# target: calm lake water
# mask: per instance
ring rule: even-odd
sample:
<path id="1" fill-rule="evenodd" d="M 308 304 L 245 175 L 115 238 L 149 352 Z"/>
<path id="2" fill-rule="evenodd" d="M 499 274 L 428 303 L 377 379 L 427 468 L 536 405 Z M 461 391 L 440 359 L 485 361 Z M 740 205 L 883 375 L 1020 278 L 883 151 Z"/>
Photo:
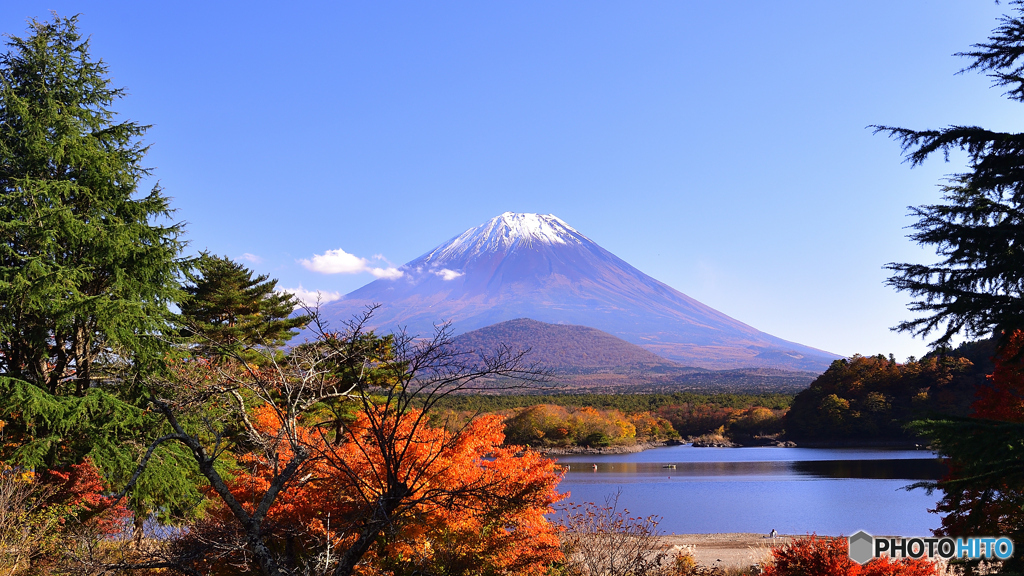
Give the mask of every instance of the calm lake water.
<path id="1" fill-rule="evenodd" d="M 661 515 L 660 530 L 665 533 L 768 532 L 774 528 L 784 534 L 848 535 L 862 529 L 874 535 L 928 536 L 939 524 L 939 517 L 926 511 L 937 504 L 939 492 L 930 496 L 922 489 L 908 491 L 901 489 L 916 481 L 937 479 L 945 473 L 945 466 L 929 451 L 866 449 L 825 449 L 762 447 L 740 448 L 697 448 L 687 445 L 653 449 L 633 454 L 601 456 L 577 455 L 558 457 L 559 463 L 570 467 L 559 489 L 571 493 L 568 503 L 604 502 L 606 497 L 620 489 L 619 506 L 634 516 Z"/>

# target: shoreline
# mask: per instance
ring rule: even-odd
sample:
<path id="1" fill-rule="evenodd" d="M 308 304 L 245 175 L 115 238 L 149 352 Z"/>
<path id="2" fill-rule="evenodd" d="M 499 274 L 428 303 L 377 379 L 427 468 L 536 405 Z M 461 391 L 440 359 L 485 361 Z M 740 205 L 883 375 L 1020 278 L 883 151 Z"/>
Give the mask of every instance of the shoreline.
<path id="1" fill-rule="evenodd" d="M 779 535 L 774 538 L 762 533 L 710 533 L 708 534 L 663 534 L 659 536 L 660 545 L 670 554 L 677 552 L 690 551 L 697 563 L 704 566 L 727 568 L 744 568 L 767 561 L 770 557 L 772 547 L 783 545 L 802 535 Z"/>
<path id="2" fill-rule="evenodd" d="M 583 455 L 606 455 L 629 454 L 641 452 L 650 449 L 663 447 L 684 445 L 685 442 L 674 440 L 666 440 L 668 441 L 644 442 L 628 445 L 601 447 L 572 446 L 562 447 L 528 447 L 544 456 Z"/>
<path id="3" fill-rule="evenodd" d="M 641 442 L 636 444 L 604 447 L 571 446 L 559 447 L 526 447 L 545 456 L 586 455 L 614 455 L 639 453 L 650 449 L 691 444 L 690 442 L 675 440 Z M 803 442 L 798 444 L 791 441 L 785 441 L 775 444 L 734 444 L 730 446 L 692 445 L 696 447 L 719 447 L 732 448 L 755 447 L 821 448 L 885 448 L 909 450 L 932 450 L 929 446 L 918 443 L 903 441 L 836 441 L 822 442 Z"/>

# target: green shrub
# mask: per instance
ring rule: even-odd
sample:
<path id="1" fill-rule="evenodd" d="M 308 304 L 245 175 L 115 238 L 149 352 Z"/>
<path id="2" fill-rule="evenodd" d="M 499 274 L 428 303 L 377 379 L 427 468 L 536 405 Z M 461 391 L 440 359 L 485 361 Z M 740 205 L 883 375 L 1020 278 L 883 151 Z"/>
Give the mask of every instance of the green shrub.
<path id="1" fill-rule="evenodd" d="M 585 446 L 596 447 L 606 447 L 611 445 L 612 440 L 606 433 L 599 431 L 592 433 L 585 438 L 583 443 Z"/>

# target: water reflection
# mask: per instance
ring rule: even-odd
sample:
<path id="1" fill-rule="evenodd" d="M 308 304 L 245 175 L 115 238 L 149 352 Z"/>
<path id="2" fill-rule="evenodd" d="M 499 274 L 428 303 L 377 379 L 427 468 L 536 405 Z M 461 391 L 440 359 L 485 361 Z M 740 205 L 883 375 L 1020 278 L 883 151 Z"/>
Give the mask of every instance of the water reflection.
<path id="1" fill-rule="evenodd" d="M 802 477 L 844 479 L 878 479 L 937 480 L 945 474 L 946 466 L 937 458 L 921 459 L 774 461 L 748 462 L 681 462 L 673 463 L 641 462 L 609 462 L 600 461 L 595 463 L 571 462 L 565 464 L 569 476 L 583 480 L 587 474 L 609 474 L 623 477 L 654 478 L 723 477 Z"/>
<path id="2" fill-rule="evenodd" d="M 791 462 L 794 473 L 821 478 L 897 479 L 912 480 L 938 480 L 947 473 L 948 467 L 940 459 L 861 460 L 809 461 Z"/>

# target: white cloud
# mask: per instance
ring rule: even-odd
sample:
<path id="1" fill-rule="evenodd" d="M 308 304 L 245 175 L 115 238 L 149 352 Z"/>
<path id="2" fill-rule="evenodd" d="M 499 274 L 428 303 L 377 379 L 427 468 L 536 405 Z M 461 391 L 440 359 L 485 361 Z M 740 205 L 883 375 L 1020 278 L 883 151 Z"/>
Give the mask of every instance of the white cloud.
<path id="1" fill-rule="evenodd" d="M 402 277 L 405 272 L 393 266 L 381 255 L 377 254 L 372 258 L 388 263 L 389 267 L 383 268 L 370 266 L 370 261 L 346 252 L 340 248 L 333 250 L 329 250 L 322 254 L 315 255 L 310 259 L 302 259 L 298 262 L 307 269 L 326 274 L 354 274 L 367 272 L 378 278 L 395 279 Z"/>
<path id="2" fill-rule="evenodd" d="M 329 250 L 321 255 L 314 255 L 312 259 L 302 259 L 298 261 L 306 268 L 310 270 L 326 274 L 353 274 L 362 272 L 367 270 L 368 264 L 367 260 L 348 253 L 341 248 L 334 250 Z"/>
<path id="3" fill-rule="evenodd" d="M 464 272 L 459 272 L 445 268 L 444 269 L 438 270 L 433 271 L 434 274 L 440 276 L 443 280 L 448 281 L 453 280 L 464 275 Z"/>
<path id="4" fill-rule="evenodd" d="M 254 264 L 260 264 L 264 261 L 262 258 L 256 255 L 249 253 L 244 253 L 237 258 L 237 260 L 244 260 Z"/>
<path id="5" fill-rule="evenodd" d="M 367 270 L 369 272 L 377 278 L 392 279 L 391 280 L 399 278 L 405 275 L 403 271 L 393 267 L 387 268 L 371 268 Z"/>
<path id="6" fill-rule="evenodd" d="M 319 303 L 323 304 L 342 299 L 342 294 L 338 292 L 330 292 L 315 290 L 305 290 L 300 283 L 299 288 L 287 288 L 283 287 L 278 289 L 278 291 L 292 294 L 303 304 L 309 306 L 314 306 Z"/>

